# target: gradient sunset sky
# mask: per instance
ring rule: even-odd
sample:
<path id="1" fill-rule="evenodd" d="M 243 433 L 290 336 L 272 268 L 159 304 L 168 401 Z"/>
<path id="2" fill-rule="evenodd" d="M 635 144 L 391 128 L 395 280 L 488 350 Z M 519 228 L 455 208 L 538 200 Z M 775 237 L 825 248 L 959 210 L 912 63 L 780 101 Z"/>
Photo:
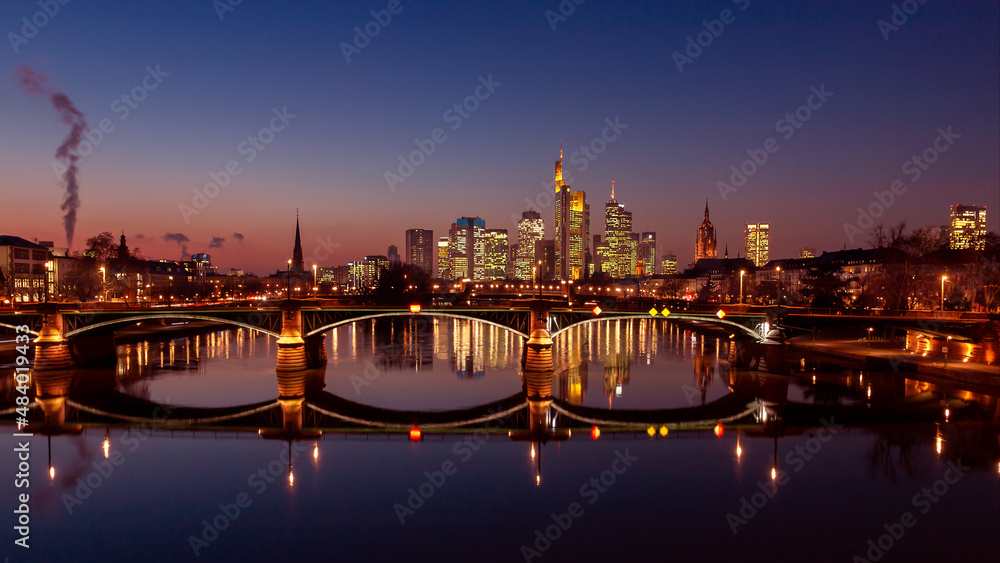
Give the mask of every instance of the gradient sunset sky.
<path id="1" fill-rule="evenodd" d="M 54 153 L 69 131 L 45 98 L 22 91 L 14 74 L 21 65 L 31 67 L 72 100 L 94 130 L 106 118 L 115 128 L 80 162 L 80 208 L 74 250 L 99 231 L 121 232 L 149 258 L 180 258 L 181 246 L 163 236 L 182 232 L 189 252 L 208 251 L 217 265 L 268 274 L 290 257 L 296 208 L 300 209 L 305 256 L 314 256 L 320 238 L 333 253 L 319 265 L 334 266 L 404 244 L 405 228 L 432 228 L 439 237 L 458 216 L 479 215 L 490 227 L 516 229 L 512 218 L 537 200 L 551 238 L 554 212 L 547 189 L 562 139 L 572 188 L 588 192 L 594 234 L 604 233 L 604 206 L 614 179 L 617 199 L 633 212 L 635 231 L 656 230 L 660 253 L 673 249 L 684 266 L 693 258 L 695 236 L 707 198 L 721 251 L 742 252 L 745 222 L 771 222 L 771 258 L 794 257 L 802 245 L 827 250 L 864 246 L 864 235 L 850 242 L 843 229 L 897 179 L 907 187 L 879 220 L 917 227 L 946 224 L 951 203 L 988 205 L 988 229 L 1000 226 L 1000 18 L 997 1 L 926 2 L 894 30 L 880 29 L 879 20 L 892 23 L 893 1 L 797 3 L 758 0 L 585 2 L 559 21 L 560 1 L 482 3 L 404 1 L 387 26 L 369 24 L 387 0 L 285 3 L 245 0 L 221 18 L 210 0 L 70 2 L 45 19 L 36 0 L 6 0 L 0 7 L 0 27 L 6 38 L 0 58 L 0 176 L 3 198 L 0 233 L 65 243 L 60 206 L 63 190 L 52 168 Z M 770 137 L 779 147 L 736 193 L 723 200 L 716 185 Z M 233 159 L 242 170 L 221 193 L 187 223 L 178 209 Z M 393 192 L 384 177 L 438 127 L 447 138 Z M 813 87 L 833 93 L 788 140 L 775 124 L 807 101 Z M 271 123 L 275 107 L 295 116 L 250 163 L 240 144 Z M 616 119 L 627 126 L 585 170 L 570 157 Z M 902 168 L 948 128 L 957 136 L 917 180 Z M 679 71 L 675 57 L 725 9 L 731 22 Z M 457 128 L 447 111 L 489 77 L 499 84 Z M 149 67 L 160 70 L 161 81 L 126 115 L 117 99 L 142 83 Z M 342 48 L 367 24 L 379 34 L 346 61 Z M 32 35 L 21 18 L 48 20 Z"/>

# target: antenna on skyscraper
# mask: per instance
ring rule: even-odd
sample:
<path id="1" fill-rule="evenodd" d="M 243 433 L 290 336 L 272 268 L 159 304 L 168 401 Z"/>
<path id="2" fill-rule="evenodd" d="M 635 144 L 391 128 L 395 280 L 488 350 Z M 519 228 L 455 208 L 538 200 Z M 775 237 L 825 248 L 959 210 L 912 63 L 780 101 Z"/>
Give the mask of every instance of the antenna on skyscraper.
<path id="1" fill-rule="evenodd" d="M 560 162 L 563 158 L 563 145 L 562 147 L 563 142 L 564 141 L 560 140 Z"/>
<path id="2" fill-rule="evenodd" d="M 614 186 L 615 182 L 616 181 L 612 180 L 611 199 L 614 200 L 615 198 L 615 188 Z"/>

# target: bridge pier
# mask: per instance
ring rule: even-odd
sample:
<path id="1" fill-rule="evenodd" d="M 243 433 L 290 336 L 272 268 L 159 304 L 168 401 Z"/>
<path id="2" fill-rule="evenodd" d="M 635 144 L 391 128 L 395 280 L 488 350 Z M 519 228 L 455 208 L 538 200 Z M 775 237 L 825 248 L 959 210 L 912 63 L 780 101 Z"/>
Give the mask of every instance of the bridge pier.
<path id="1" fill-rule="evenodd" d="M 302 336 L 302 329 L 301 308 L 300 304 L 294 301 L 286 301 L 281 305 L 282 315 L 282 326 L 280 336 L 277 341 L 278 348 L 277 357 L 277 371 L 300 371 L 308 368 L 308 361 L 305 342 Z"/>
<path id="2" fill-rule="evenodd" d="M 309 337 L 305 339 L 305 346 L 308 365 L 311 368 L 321 367 L 327 364 L 328 360 L 325 344 L 325 333 Z"/>
<path id="3" fill-rule="evenodd" d="M 63 318 L 57 306 L 46 304 L 44 308 L 45 314 L 42 327 L 35 341 L 34 371 L 64 370 L 72 367 L 73 363 L 66 340 L 63 335 L 64 331 Z"/>

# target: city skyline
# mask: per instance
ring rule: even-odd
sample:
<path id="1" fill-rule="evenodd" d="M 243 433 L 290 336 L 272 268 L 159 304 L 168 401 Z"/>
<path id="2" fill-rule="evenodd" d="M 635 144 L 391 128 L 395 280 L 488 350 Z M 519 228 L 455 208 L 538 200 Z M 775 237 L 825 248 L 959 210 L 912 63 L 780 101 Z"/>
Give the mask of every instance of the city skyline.
<path id="1" fill-rule="evenodd" d="M 948 205 L 988 205 L 996 199 L 998 142 L 996 5 L 982 2 L 978 9 L 925 5 L 896 31 L 883 32 L 876 23 L 892 16 L 889 6 L 788 7 L 742 1 L 732 5 L 736 20 L 692 58 L 686 45 L 727 7 L 621 6 L 580 5 L 566 21 L 549 21 L 545 5 L 519 12 L 455 4 L 446 6 L 468 24 L 452 28 L 435 20 L 434 11 L 407 4 L 364 49 L 346 59 L 342 48 L 371 18 L 376 5 L 237 8 L 220 16 L 203 4 L 182 1 L 169 9 L 184 13 L 185 49 L 170 48 L 183 26 L 173 13 L 68 5 L 33 37 L 4 54 L 7 79 L 0 84 L 8 203 L 25 212 L 5 218 L 4 233 L 64 244 L 62 190 L 52 165 L 55 149 L 68 130 L 40 98 L 23 93 L 12 76 L 20 66 L 32 67 L 88 117 L 80 165 L 80 197 L 74 250 L 100 231 L 124 232 L 150 258 L 179 258 L 182 250 L 211 252 L 218 265 L 262 272 L 286 262 L 288 217 L 302 207 L 304 254 L 329 254 L 321 265 L 333 266 L 404 244 L 403 229 L 417 227 L 442 231 L 456 217 L 475 212 L 495 227 L 516 230 L 516 219 L 532 204 L 551 221 L 551 165 L 559 138 L 565 144 L 567 185 L 597 195 L 614 179 L 629 209 L 636 210 L 635 230 L 657 232 L 658 253 L 674 249 L 682 265 L 692 261 L 690 216 L 709 198 L 721 248 L 741 248 L 745 222 L 765 219 L 775 226 L 771 256 L 795 256 L 802 245 L 829 250 L 864 246 L 866 237 L 843 228 L 860 223 L 857 208 L 870 209 L 893 199 L 877 220 L 892 224 L 906 218 L 912 228 L 946 224 Z M 422 144 L 433 149 L 404 181 L 390 187 L 385 177 Z M 230 159 L 241 170 L 200 210 L 193 191 L 224 175 Z M 38 9 L 34 3 L 11 3 L 0 9 L 13 34 Z M 123 50 L 82 38 L 111 33 L 129 35 L 141 49 Z M 267 53 L 252 39 L 266 32 L 291 38 L 288 47 Z M 802 53 L 788 51 L 775 38 L 791 27 L 801 33 Z M 313 34 L 324 38 L 308 45 L 315 56 L 295 66 L 286 62 Z M 625 22 L 631 35 L 597 34 L 612 18 Z M 513 47 L 495 29 L 513 29 L 528 36 Z M 226 52 L 226 59 L 199 60 L 194 52 Z M 472 96 L 475 111 L 447 111 Z M 569 102 L 559 93 L 566 88 L 587 93 Z M 800 213 L 824 197 L 823 214 Z M 442 47 L 457 41 L 469 46 L 465 55 Z M 780 146 L 772 153 L 760 153 L 770 137 Z M 987 229 L 998 231 L 998 216 L 987 216 Z M 439 127 L 448 137 L 439 143 L 430 134 Z M 644 60 L 643 65 L 619 65 L 620 60 Z M 898 194 L 890 193 L 894 180 L 904 182 Z M 372 97 L 374 90 L 407 93 Z M 755 171 L 741 183 L 738 170 Z M 432 77 L 422 72 L 443 65 Z M 198 212 L 184 215 L 181 204 Z"/>

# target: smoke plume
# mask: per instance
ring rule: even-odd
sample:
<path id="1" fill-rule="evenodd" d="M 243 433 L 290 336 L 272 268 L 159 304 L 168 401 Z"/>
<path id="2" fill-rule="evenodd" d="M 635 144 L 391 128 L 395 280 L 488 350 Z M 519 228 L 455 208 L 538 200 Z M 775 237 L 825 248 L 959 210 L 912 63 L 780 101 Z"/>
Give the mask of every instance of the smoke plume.
<path id="1" fill-rule="evenodd" d="M 225 237 L 212 237 L 212 240 L 208 246 L 210 248 L 224 248 Z"/>
<path id="2" fill-rule="evenodd" d="M 71 249 L 77 220 L 77 210 L 80 206 L 78 175 L 78 168 L 80 157 L 76 150 L 87 127 L 86 119 L 82 113 L 78 111 L 66 94 L 54 90 L 44 85 L 48 78 L 25 66 L 20 66 L 17 71 L 19 83 L 26 92 L 48 96 L 61 121 L 71 127 L 71 131 L 56 151 L 56 159 L 63 167 L 63 180 L 65 191 L 63 202 L 60 207 L 65 213 L 63 217 L 64 228 L 66 233 L 67 247 Z"/>
<path id="3" fill-rule="evenodd" d="M 232 237 L 241 243 L 243 242 L 244 236 L 242 233 L 234 232 Z"/>

